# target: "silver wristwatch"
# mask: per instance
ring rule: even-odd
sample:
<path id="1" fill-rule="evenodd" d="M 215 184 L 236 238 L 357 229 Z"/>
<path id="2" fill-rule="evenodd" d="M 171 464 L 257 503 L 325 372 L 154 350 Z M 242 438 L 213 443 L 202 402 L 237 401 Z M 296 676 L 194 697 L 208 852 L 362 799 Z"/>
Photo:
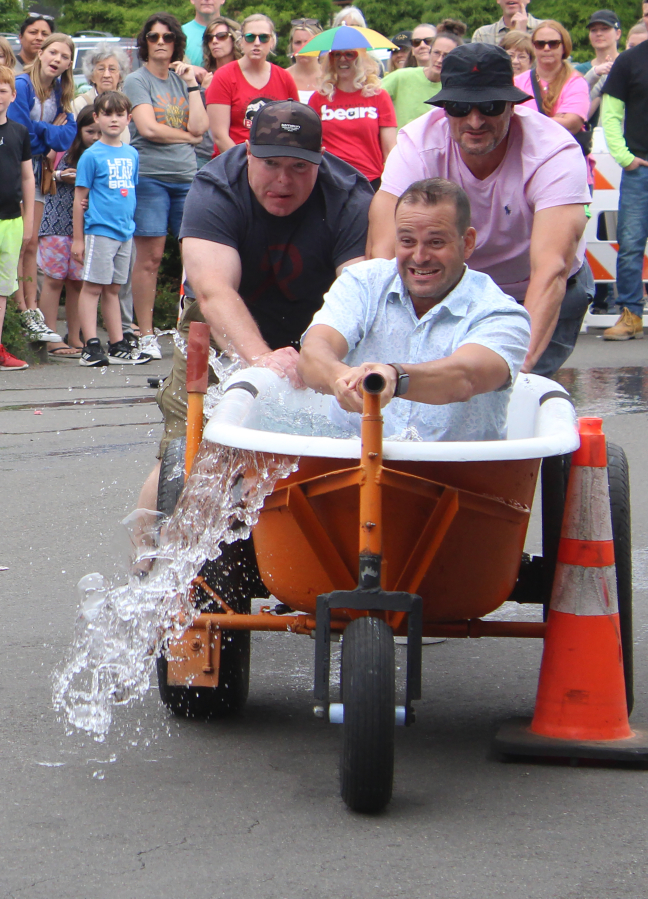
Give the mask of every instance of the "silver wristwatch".
<path id="1" fill-rule="evenodd" d="M 387 363 L 397 371 L 397 379 L 396 388 L 394 394 L 395 397 L 400 397 L 407 393 L 409 386 L 410 376 L 404 370 L 401 364 L 397 363 Z"/>

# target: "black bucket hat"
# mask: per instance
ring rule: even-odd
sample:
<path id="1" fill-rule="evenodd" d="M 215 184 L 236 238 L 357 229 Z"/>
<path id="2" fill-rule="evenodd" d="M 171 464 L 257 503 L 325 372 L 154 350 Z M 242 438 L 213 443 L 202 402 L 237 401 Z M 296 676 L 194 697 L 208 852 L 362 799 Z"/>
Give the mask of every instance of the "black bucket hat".
<path id="1" fill-rule="evenodd" d="M 441 72 L 442 90 L 425 103 L 441 106 L 445 101 L 468 102 L 484 102 L 502 100 L 516 104 L 533 98 L 514 85 L 511 59 L 505 50 L 499 46 L 482 43 L 472 43 L 457 47 L 449 53 L 443 62 Z"/>

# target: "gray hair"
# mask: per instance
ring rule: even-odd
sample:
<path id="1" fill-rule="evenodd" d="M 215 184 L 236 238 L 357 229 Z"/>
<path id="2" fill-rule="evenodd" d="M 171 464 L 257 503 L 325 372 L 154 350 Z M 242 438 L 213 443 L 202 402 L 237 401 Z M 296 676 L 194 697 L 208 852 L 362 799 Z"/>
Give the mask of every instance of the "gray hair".
<path id="1" fill-rule="evenodd" d="M 357 7 L 351 5 L 345 7 L 338 12 L 333 20 L 332 27 L 337 27 L 346 24 L 353 25 L 366 28 L 366 22 L 362 13 Z"/>
<path id="2" fill-rule="evenodd" d="M 117 62 L 120 72 L 120 76 L 119 83 L 121 84 L 126 76 L 130 72 L 131 66 L 127 55 L 123 49 L 117 45 L 106 41 L 102 41 L 84 54 L 82 66 L 84 75 L 88 82 L 92 84 L 91 77 L 96 67 L 99 63 L 113 57 Z"/>

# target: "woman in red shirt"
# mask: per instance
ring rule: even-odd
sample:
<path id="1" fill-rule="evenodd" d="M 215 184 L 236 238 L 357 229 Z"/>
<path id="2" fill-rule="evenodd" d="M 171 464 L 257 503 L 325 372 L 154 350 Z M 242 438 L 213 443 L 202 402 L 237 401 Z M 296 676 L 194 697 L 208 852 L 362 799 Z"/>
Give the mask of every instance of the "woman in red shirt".
<path id="1" fill-rule="evenodd" d="M 317 111 L 322 121 L 324 148 L 358 169 L 371 183 L 375 191 L 379 188 L 385 160 L 396 142 L 396 117 L 391 97 L 381 87 L 376 72 L 377 66 L 364 49 L 328 52 L 322 64 L 322 82 L 318 91 L 311 96 L 308 104 Z"/>
<path id="2" fill-rule="evenodd" d="M 245 141 L 249 135 L 249 125 L 245 125 L 247 109 L 251 102 L 260 98 L 275 100 L 299 99 L 297 88 L 291 75 L 280 67 L 267 61 L 268 54 L 275 48 L 277 40 L 274 25 L 268 17 L 262 14 L 252 14 L 245 19 L 241 27 L 242 37 L 239 43 L 243 56 L 219 69 L 214 75 L 205 96 L 210 124 L 210 129 L 215 141 L 215 155 Z"/>

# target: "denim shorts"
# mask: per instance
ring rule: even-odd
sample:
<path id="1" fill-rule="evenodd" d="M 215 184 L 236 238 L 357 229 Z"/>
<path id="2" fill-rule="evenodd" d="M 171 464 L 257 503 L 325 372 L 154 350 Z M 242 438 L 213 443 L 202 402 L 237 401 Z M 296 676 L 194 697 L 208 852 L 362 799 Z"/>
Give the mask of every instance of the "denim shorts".
<path id="1" fill-rule="evenodd" d="M 173 235 L 177 238 L 179 233 L 185 200 L 192 182 L 166 182 L 147 176 L 140 175 L 136 190 L 137 203 L 134 218 L 136 228 L 135 237 L 153 237 L 166 236 L 169 227 Z"/>

